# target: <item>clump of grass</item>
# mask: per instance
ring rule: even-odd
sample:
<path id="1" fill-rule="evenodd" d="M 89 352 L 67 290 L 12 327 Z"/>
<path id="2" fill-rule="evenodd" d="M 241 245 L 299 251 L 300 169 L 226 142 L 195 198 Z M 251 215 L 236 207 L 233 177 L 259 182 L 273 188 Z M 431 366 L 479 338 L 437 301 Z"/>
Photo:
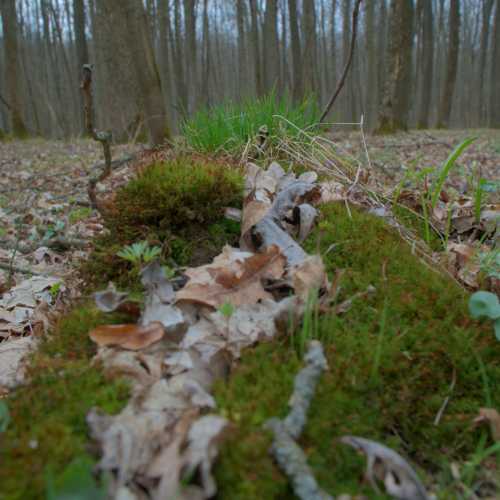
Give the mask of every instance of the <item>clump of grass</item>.
<path id="1" fill-rule="evenodd" d="M 150 246 L 161 248 L 161 258 L 174 261 L 176 265 L 193 265 L 206 262 L 215 256 L 225 243 L 236 244 L 239 233 L 239 224 L 224 220 L 224 209 L 229 206 L 240 207 L 242 203 L 243 179 L 240 170 L 215 161 L 190 157 L 182 157 L 175 160 L 155 164 L 147 168 L 134 180 L 117 192 L 114 203 L 105 215 L 105 226 L 109 229 L 108 233 L 96 240 L 95 249 L 89 261 L 83 264 L 82 270 L 85 278 L 95 287 L 113 279 L 122 286 L 129 286 L 129 263 L 117 256 L 124 246 L 135 244 L 141 241 Z"/>
<path id="2" fill-rule="evenodd" d="M 129 392 L 128 384 L 124 380 L 107 378 L 99 366 L 91 365 L 91 359 L 95 353 L 95 346 L 88 337 L 88 331 L 98 325 L 125 321 L 122 315 L 105 315 L 92 306 L 82 306 L 60 320 L 52 334 L 44 339 L 30 361 L 27 374 L 29 384 L 15 390 L 7 401 L 11 419 L 7 431 L 0 435 L 0 498 L 12 500 L 21 500 L 45 497 L 47 473 L 57 478 L 74 459 L 94 460 L 89 454 L 88 433 L 85 417 L 91 407 L 98 406 L 108 413 L 115 414 L 128 402 Z"/>
<path id="3" fill-rule="evenodd" d="M 320 317 L 315 335 L 323 341 L 330 369 L 322 378 L 310 410 L 309 422 L 300 441 L 320 485 L 331 494 L 365 494 L 374 499 L 373 491 L 359 483 L 365 460 L 337 442 L 339 437 L 346 434 L 359 435 L 380 441 L 407 456 L 425 471 L 436 472 L 448 461 L 464 461 L 475 453 L 482 432 L 471 424 L 480 407 L 486 405 L 484 385 L 485 375 L 491 388 L 500 382 L 500 347 L 488 328 L 470 319 L 467 309 L 467 294 L 448 278 L 424 266 L 398 234 L 381 219 L 351 208 L 352 218 L 341 203 L 322 207 L 322 218 L 316 231 L 305 244 L 310 252 L 321 250 L 329 273 L 345 268 L 338 301 L 342 301 L 373 284 L 378 292 L 363 301 L 356 301 L 351 309 L 341 316 L 331 314 Z M 277 469 L 268 454 L 271 436 L 262 430 L 262 423 L 271 416 L 284 417 L 294 377 L 301 363 L 297 351 L 287 339 L 269 345 L 262 345 L 246 353 L 227 383 L 219 383 L 214 393 L 219 407 L 236 425 L 223 448 L 216 472 L 220 499 L 288 498 L 291 494 L 288 482 Z M 451 398 L 437 426 L 433 424 L 446 396 Z M 500 406 L 500 393 L 488 390 L 491 405 Z M 450 395 L 450 385 L 455 373 L 457 382 Z M 482 368 L 477 361 L 477 355 L 483 360 Z M 326 252 L 335 243 L 335 250 Z"/>
<path id="4" fill-rule="evenodd" d="M 193 117 L 185 122 L 182 127 L 182 132 L 188 143 L 194 150 L 206 153 L 219 152 L 223 151 L 232 154 L 238 154 L 243 150 L 248 140 L 256 136 L 261 126 L 266 125 L 271 137 L 276 134 L 294 138 L 300 133 L 296 128 L 277 119 L 277 115 L 284 117 L 302 130 L 318 122 L 319 116 L 319 110 L 314 99 L 310 98 L 298 104 L 292 103 L 288 96 L 277 97 L 275 92 L 259 99 L 249 99 L 241 103 L 234 103 L 230 102 L 197 112 Z"/>

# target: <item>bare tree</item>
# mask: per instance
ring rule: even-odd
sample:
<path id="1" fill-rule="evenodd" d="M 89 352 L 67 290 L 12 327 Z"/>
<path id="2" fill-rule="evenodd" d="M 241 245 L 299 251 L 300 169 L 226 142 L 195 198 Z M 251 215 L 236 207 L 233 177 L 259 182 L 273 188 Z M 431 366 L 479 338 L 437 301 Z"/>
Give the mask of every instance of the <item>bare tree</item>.
<path id="1" fill-rule="evenodd" d="M 164 110 L 163 97 L 159 75 L 155 59 L 147 17 L 141 0 L 122 0 L 125 15 L 128 38 L 128 48 L 135 62 L 136 75 L 139 86 L 146 124 L 152 144 L 157 145 L 162 143 L 170 137 L 166 114 Z M 141 61 L 140 65 L 136 61 Z"/>
<path id="2" fill-rule="evenodd" d="M 457 73 L 460 29 L 460 13 L 459 0 L 450 0 L 449 23 L 449 34 L 447 58 L 446 74 L 441 97 L 437 125 L 440 127 L 447 127 L 449 123 Z"/>
<path id="3" fill-rule="evenodd" d="M 378 133 L 391 133 L 399 129 L 407 130 L 408 126 L 409 96 L 409 89 L 412 65 L 413 27 L 413 5 L 412 0 L 391 0 L 390 11 L 390 33 L 387 64 L 389 72 L 385 82 L 382 102 L 380 106 L 377 129 Z"/>
<path id="4" fill-rule="evenodd" d="M 18 23 L 15 0 L 2 0 L 1 7 L 2 23 L 5 41 L 5 52 L 6 76 L 8 107 L 11 117 L 12 135 L 20 137 L 27 135 L 27 130 L 22 115 L 19 91 L 20 82 L 18 76 L 18 62 L 19 58 L 18 43 Z"/>
<path id="5" fill-rule="evenodd" d="M 492 57 L 493 63 L 491 67 L 490 111 L 490 126 L 493 128 L 500 128 L 500 64 L 497 62 L 500 61 L 500 0 L 496 0 L 493 35 L 493 46 Z"/>
<path id="6" fill-rule="evenodd" d="M 422 75 L 421 95 L 417 118 L 417 128 L 428 128 L 429 124 L 429 117 L 432 92 L 432 87 L 434 63 L 434 33 L 432 13 L 432 0 L 418 0 L 421 7 L 422 25 L 421 31 L 422 45 L 422 68 L 420 68 Z"/>
<path id="7" fill-rule="evenodd" d="M 294 100 L 298 101 L 302 99 L 304 93 L 302 79 L 302 55 L 301 44 L 298 20 L 297 1 L 295 0 L 288 0 L 289 16 L 291 45 L 293 72 L 293 80 L 292 95 Z"/>
<path id="8" fill-rule="evenodd" d="M 264 80 L 265 90 L 268 92 L 274 89 L 279 91 L 279 79 L 280 75 L 279 64 L 279 50 L 277 24 L 277 18 L 278 4 L 277 0 L 266 0 L 266 5 L 264 21 L 263 42 L 263 54 Z"/>

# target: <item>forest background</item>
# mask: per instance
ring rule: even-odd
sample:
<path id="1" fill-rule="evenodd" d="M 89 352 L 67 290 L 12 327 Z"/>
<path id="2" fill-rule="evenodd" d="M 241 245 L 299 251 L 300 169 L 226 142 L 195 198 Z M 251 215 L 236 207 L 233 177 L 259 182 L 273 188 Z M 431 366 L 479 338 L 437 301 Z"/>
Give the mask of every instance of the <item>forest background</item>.
<path id="1" fill-rule="evenodd" d="M 183 119 L 202 108 L 230 100 L 239 101 L 271 93 L 298 101 L 312 95 L 321 107 L 329 100 L 349 54 L 354 0 L 144 0 L 1 0 L 2 34 L 0 41 L 0 130 L 5 134 L 66 138 L 83 134 L 83 105 L 79 88 L 82 64 L 94 64 L 96 127 L 112 130 L 116 141 L 139 139 L 150 121 L 155 119 L 147 102 L 160 86 L 153 108 L 174 133 Z M 397 119 L 394 128 L 470 127 L 500 127 L 500 0 L 365 0 L 361 7 L 356 49 L 347 82 L 328 120 L 336 122 L 359 122 L 362 114 L 369 129 L 377 127 L 388 103 Z"/>

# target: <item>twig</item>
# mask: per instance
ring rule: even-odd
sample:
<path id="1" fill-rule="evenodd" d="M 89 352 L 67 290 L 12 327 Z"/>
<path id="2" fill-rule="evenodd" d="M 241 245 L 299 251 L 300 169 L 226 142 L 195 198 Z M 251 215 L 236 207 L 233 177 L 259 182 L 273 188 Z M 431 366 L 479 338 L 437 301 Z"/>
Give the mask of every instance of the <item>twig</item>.
<path id="1" fill-rule="evenodd" d="M 359 14 L 360 7 L 362 0 L 357 0 L 353 10 L 352 21 L 352 32 L 349 55 L 348 59 L 344 67 L 343 73 L 335 91 L 322 114 L 319 123 L 323 123 L 331 109 L 342 89 L 344 85 L 353 57 L 357 33 L 357 22 Z"/>
<path id="2" fill-rule="evenodd" d="M 306 365 L 297 375 L 294 382 L 294 390 L 289 403 L 291 410 L 285 419 L 272 418 L 265 423 L 265 427 L 273 432 L 274 438 L 271 451 L 278 464 L 291 480 L 294 492 L 300 500 L 329 500 L 333 498 L 320 488 L 307 464 L 306 456 L 295 440 L 299 438 L 306 423 L 307 412 L 314 394 L 317 383 L 323 371 L 327 369 L 327 362 L 324 355 L 322 346 L 319 341 L 311 341 L 305 359 Z"/>
<path id="3" fill-rule="evenodd" d="M 454 368 L 453 370 L 452 381 L 450 385 L 449 392 L 448 396 L 446 397 L 435 418 L 434 422 L 434 426 L 438 426 L 440 422 L 442 416 L 448 404 L 451 397 L 451 393 L 452 393 L 456 384 L 456 369 Z"/>
<path id="4" fill-rule="evenodd" d="M 98 131 L 93 128 L 93 109 L 92 86 L 92 65 L 85 64 L 83 67 L 83 75 L 80 87 L 82 91 L 84 100 L 84 113 L 86 130 L 91 137 L 102 144 L 105 162 L 104 169 L 100 175 L 89 180 L 88 193 L 92 208 L 97 209 L 96 188 L 97 183 L 101 182 L 110 175 L 112 171 L 111 156 L 111 149 L 110 145 L 112 137 L 110 131 Z"/>

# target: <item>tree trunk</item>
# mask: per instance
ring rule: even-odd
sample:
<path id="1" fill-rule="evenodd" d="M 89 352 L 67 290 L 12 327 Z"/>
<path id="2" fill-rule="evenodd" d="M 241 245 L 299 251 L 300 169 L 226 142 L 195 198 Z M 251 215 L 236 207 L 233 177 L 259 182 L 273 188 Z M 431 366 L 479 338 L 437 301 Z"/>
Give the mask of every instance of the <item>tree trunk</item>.
<path id="1" fill-rule="evenodd" d="M 439 110 L 438 119 L 438 128 L 448 127 L 449 123 L 457 73 L 460 27 L 460 13 L 459 0 L 450 0 L 449 23 L 449 34 L 447 60 L 446 73 Z"/>
<path id="2" fill-rule="evenodd" d="M 377 97 L 378 93 L 377 86 L 377 56 L 375 34 L 375 2 L 372 0 L 368 0 L 365 4 L 365 38 L 366 48 L 365 52 L 368 60 L 367 63 L 367 81 L 371 83 L 366 87 L 367 91 L 366 100 L 366 111 L 367 119 L 366 121 L 369 128 L 371 128 L 375 122 Z"/>
<path id="3" fill-rule="evenodd" d="M 128 48 L 133 58 L 143 106 L 145 119 L 151 143 L 155 145 L 163 144 L 164 140 L 170 138 L 170 133 L 167 124 L 167 118 L 165 113 L 160 80 L 156 64 L 146 13 L 141 0 L 122 0 L 125 14 L 128 37 Z"/>
<path id="4" fill-rule="evenodd" d="M 247 67 L 246 55 L 245 32 L 244 18 L 245 12 L 243 0 L 237 0 L 236 9 L 236 15 L 238 38 L 237 42 L 238 46 L 238 94 L 241 99 L 245 93 L 244 91 L 245 87 Z"/>
<path id="5" fill-rule="evenodd" d="M 77 72 L 78 78 L 76 83 L 75 81 L 75 89 L 77 84 L 80 80 L 81 69 L 83 65 L 89 63 L 88 49 L 85 32 L 85 11 L 84 0 L 73 0 L 73 19 L 75 35 L 76 54 Z M 79 99 L 79 126 L 82 134 L 85 134 L 85 122 L 83 112 L 83 98 L 80 94 Z"/>
<path id="6" fill-rule="evenodd" d="M 177 94 L 177 99 L 181 114 L 186 115 L 188 108 L 188 93 L 185 79 L 184 64 L 184 59 L 183 55 L 184 51 L 182 33 L 180 6 L 180 0 L 174 0 L 174 18 L 175 34 L 174 69 Z"/>
<path id="7" fill-rule="evenodd" d="M 185 64 L 186 76 L 186 80 L 188 91 L 187 109 L 188 115 L 192 113 L 194 109 L 197 97 L 198 81 L 198 71 L 196 44 L 196 21 L 195 0 L 184 0 L 184 18 L 185 24 L 186 50 L 185 55 L 186 59 Z"/>
<path id="8" fill-rule="evenodd" d="M 417 121 L 417 128 L 424 129 L 429 128 L 429 116 L 432 93 L 433 72 L 434 64 L 434 32 L 433 23 L 432 0 L 420 0 L 422 7 L 422 28 L 421 32 L 422 38 L 422 82 L 420 106 L 418 110 Z"/>
<path id="9" fill-rule="evenodd" d="M 11 119 L 12 134 L 17 137 L 23 137 L 27 135 L 27 130 L 22 116 L 20 96 L 19 94 L 20 82 L 18 78 L 18 62 L 19 58 L 18 47 L 18 25 L 16 7 L 16 0 L 2 0 L 1 6 L 2 22 L 4 36 L 5 54 L 5 68 L 7 92 L 7 99 L 9 104 Z"/>
<path id="10" fill-rule="evenodd" d="M 491 69 L 490 107 L 490 126 L 493 128 L 500 128 L 500 63 L 499 65 L 500 57 L 500 0 L 496 0 L 493 34 L 493 42 L 492 59 L 493 63 Z"/>
<path id="11" fill-rule="evenodd" d="M 263 89 L 262 70 L 261 57 L 260 50 L 259 27 L 258 21 L 257 0 L 249 0 L 251 19 L 251 43 L 253 48 L 255 81 L 255 86 L 256 94 L 259 96 L 263 95 L 264 91 Z"/>
<path id="12" fill-rule="evenodd" d="M 302 78 L 302 58 L 297 9 L 297 4 L 296 0 L 288 0 L 289 15 L 291 46 L 292 57 L 293 77 L 292 97 L 295 102 L 300 101 L 303 97 L 304 94 Z"/>
<path id="13" fill-rule="evenodd" d="M 264 24 L 263 58 L 264 68 L 264 84 L 266 93 L 274 90 L 278 91 L 279 87 L 279 48 L 277 26 L 277 11 L 278 5 L 277 0 L 266 0 L 266 6 Z"/>
<path id="14" fill-rule="evenodd" d="M 407 130 L 408 126 L 409 96 L 409 89 L 412 69 L 413 23 L 413 0 L 391 0 L 390 13 L 390 34 L 388 52 L 388 74 L 384 87 L 383 100 L 380 107 L 377 129 L 377 133 L 392 133 L 399 129 Z"/>
<path id="15" fill-rule="evenodd" d="M 303 73 L 304 90 L 306 94 L 311 94 L 318 90 L 317 65 L 317 48 L 316 25 L 316 19 L 315 2 L 303 2 L 302 37 L 304 44 L 304 50 L 302 59 Z"/>
<path id="16" fill-rule="evenodd" d="M 480 124 L 482 124 L 486 116 L 484 107 L 486 90 L 484 83 L 488 47 L 489 41 L 490 25 L 490 21 L 493 4 L 493 0 L 483 0 L 482 17 L 482 23 L 480 47 L 479 60 L 479 72 L 478 76 L 479 88 L 479 100 L 478 107 Z"/>

